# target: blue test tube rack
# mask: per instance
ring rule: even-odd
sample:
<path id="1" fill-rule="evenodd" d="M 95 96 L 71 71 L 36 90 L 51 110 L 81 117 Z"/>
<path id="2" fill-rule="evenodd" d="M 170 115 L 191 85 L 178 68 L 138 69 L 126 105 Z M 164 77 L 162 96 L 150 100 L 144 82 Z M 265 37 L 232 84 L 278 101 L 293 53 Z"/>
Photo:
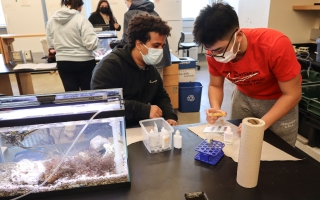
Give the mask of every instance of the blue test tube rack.
<path id="1" fill-rule="evenodd" d="M 216 165 L 221 158 L 223 157 L 224 153 L 222 150 L 225 145 L 224 143 L 215 140 L 211 140 L 208 144 L 207 140 L 203 140 L 195 149 L 198 153 L 195 157 L 195 161 L 196 160 L 212 165 Z"/>

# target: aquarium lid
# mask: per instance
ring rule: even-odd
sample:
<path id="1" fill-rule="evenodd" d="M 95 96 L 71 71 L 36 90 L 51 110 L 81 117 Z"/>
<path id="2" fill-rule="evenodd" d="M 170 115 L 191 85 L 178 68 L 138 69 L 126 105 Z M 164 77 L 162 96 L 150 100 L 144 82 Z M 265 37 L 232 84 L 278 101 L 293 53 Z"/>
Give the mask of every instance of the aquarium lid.
<path id="1" fill-rule="evenodd" d="M 4 110 L 13 109 L 26 109 L 32 107 L 58 107 L 62 105 L 77 105 L 88 104 L 98 102 L 102 102 L 106 103 L 107 102 L 122 101 L 122 89 L 107 89 L 105 90 L 101 90 L 74 92 L 59 93 L 55 94 L 33 95 L 26 95 L 22 96 L 6 97 L 0 98 L 0 112 Z"/>
<path id="2" fill-rule="evenodd" d="M 21 119 L 28 118 L 40 117 L 49 116 L 56 116 L 72 114 L 90 113 L 94 113 L 99 111 L 105 111 L 118 110 L 120 109 L 119 102 L 115 102 L 107 104 L 103 102 L 101 103 L 96 103 L 77 105 L 63 105 L 55 107 L 34 108 L 26 109 L 12 110 L 0 111 L 0 121 L 3 120 Z"/>

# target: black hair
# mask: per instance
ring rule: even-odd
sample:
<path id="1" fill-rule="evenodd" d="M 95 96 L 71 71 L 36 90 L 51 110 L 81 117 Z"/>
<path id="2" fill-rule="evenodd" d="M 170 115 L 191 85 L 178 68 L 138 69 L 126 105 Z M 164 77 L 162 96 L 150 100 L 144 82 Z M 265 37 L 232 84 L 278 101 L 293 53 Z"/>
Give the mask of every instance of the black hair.
<path id="1" fill-rule="evenodd" d="M 231 37 L 231 35 L 239 26 L 239 22 L 238 17 L 234 9 L 229 4 L 225 3 L 213 3 L 212 6 L 208 5 L 200 11 L 199 15 L 196 19 L 194 23 L 194 27 L 193 31 L 194 41 L 199 44 L 203 44 L 206 46 L 210 46 L 214 44 L 219 40 L 222 40 Z"/>
<path id="2" fill-rule="evenodd" d="M 83 0 L 61 0 L 61 6 L 65 6 L 70 5 L 71 9 L 77 9 L 82 6 L 83 6 L 84 3 Z"/>
<path id="3" fill-rule="evenodd" d="M 127 32 L 128 36 L 128 41 L 131 48 L 135 47 L 135 44 L 136 40 L 140 40 L 144 44 L 151 39 L 150 38 L 149 32 L 155 32 L 159 34 L 159 35 L 170 36 L 170 33 L 171 27 L 167 25 L 167 22 L 162 20 L 160 17 L 154 16 L 147 14 L 143 15 L 137 15 L 133 18 L 131 20 L 128 26 Z"/>
<path id="4" fill-rule="evenodd" d="M 110 24 L 114 24 L 116 22 L 113 16 L 113 13 L 109 3 L 107 0 L 100 0 L 94 13 L 99 14 L 100 12 L 100 8 L 101 4 L 105 2 L 106 3 L 108 4 L 109 11 L 110 12 L 106 14 L 109 15 L 110 19 L 109 25 Z"/>

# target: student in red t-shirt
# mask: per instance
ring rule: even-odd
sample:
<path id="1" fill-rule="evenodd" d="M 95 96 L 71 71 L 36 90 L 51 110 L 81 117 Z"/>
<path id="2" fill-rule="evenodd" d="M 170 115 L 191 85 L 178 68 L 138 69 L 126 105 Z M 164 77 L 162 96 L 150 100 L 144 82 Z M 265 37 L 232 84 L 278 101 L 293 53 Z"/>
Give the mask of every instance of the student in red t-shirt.
<path id="1" fill-rule="evenodd" d="M 269 128 L 294 147 L 298 131 L 298 103 L 301 97 L 301 86 L 300 65 L 297 60 L 290 41 L 288 37 L 276 30 L 264 28 L 248 29 L 240 29 L 237 15 L 233 8 L 229 5 L 224 3 L 215 3 L 211 6 L 208 6 L 201 11 L 195 22 L 193 33 L 195 40 L 198 44 L 203 44 L 207 52 L 207 61 L 210 74 L 209 95 L 211 108 L 207 110 L 207 122 L 213 124 L 217 119 L 217 117 L 211 117 L 209 113 L 221 112 L 226 114 L 224 111 L 220 110 L 223 99 L 223 90 L 224 80 L 227 79 L 236 85 L 232 99 L 231 119 L 241 119 L 247 117 L 255 117 L 260 118 L 265 121 L 265 129 Z M 238 131 L 241 134 L 241 124 Z"/>

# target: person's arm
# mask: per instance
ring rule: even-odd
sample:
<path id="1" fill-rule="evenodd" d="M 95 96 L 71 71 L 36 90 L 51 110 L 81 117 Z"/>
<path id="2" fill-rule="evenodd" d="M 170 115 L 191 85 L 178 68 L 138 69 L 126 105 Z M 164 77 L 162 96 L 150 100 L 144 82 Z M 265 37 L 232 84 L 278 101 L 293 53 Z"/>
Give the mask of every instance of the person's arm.
<path id="1" fill-rule="evenodd" d="M 209 100 L 211 108 L 206 110 L 207 118 L 207 122 L 211 124 L 214 124 L 219 117 L 220 116 L 212 116 L 212 113 L 222 113 L 225 117 L 226 113 L 224 111 L 220 110 L 221 108 L 222 103 L 224 94 L 223 90 L 224 82 L 224 77 L 222 76 L 215 76 L 211 74 L 210 75 L 210 80 L 209 84 L 208 91 Z"/>
<path id="2" fill-rule="evenodd" d="M 282 95 L 276 102 L 272 107 L 261 119 L 265 121 L 265 129 L 269 128 L 271 125 L 284 116 L 292 109 L 298 104 L 301 98 L 301 76 L 300 74 L 288 81 L 283 82 L 279 81 L 278 81 L 280 88 L 282 92 Z"/>
<path id="3" fill-rule="evenodd" d="M 176 115 L 172 106 L 170 98 L 164 87 L 163 86 L 158 88 L 157 96 L 153 99 L 156 99 L 152 102 L 150 103 L 157 105 L 162 111 L 162 117 L 166 120 L 173 120 L 177 121 L 178 119 L 177 115 Z"/>
<path id="4" fill-rule="evenodd" d="M 209 100 L 211 108 L 218 109 L 220 109 L 222 104 L 224 93 L 223 91 L 224 77 L 220 76 L 214 76 L 210 74 L 210 79 L 208 91 Z"/>
<path id="5" fill-rule="evenodd" d="M 124 19 L 123 28 L 123 32 L 122 43 L 126 44 L 128 41 L 127 29 L 128 29 L 129 22 L 130 18 L 129 20 L 130 17 L 128 13 L 128 12 L 124 14 Z"/>
<path id="6" fill-rule="evenodd" d="M 95 68 L 93 72 L 91 83 L 91 89 L 104 89 L 119 88 L 123 88 L 122 82 L 123 78 L 123 76 L 121 70 L 119 70 L 119 63 L 110 61 L 111 60 L 105 59 L 107 60 L 101 61 L 98 64 Z M 149 119 L 150 117 L 150 113 L 151 105 L 143 103 L 134 100 L 130 100 L 124 99 L 125 105 L 125 117 L 130 120 L 132 119 L 136 119 L 140 120 L 145 119 Z"/>
<path id="7" fill-rule="evenodd" d="M 93 13 L 89 16 L 89 18 L 88 19 L 92 25 L 96 24 L 95 21 L 95 17 Z"/>
<path id="8" fill-rule="evenodd" d="M 168 94 L 163 86 L 163 82 L 160 76 L 160 74 L 158 74 L 158 78 L 157 79 L 159 83 L 158 82 L 157 94 L 153 99 L 151 103 L 153 105 L 157 105 L 162 111 L 162 117 L 171 125 L 178 125 L 178 121 L 177 123 L 178 118 L 174 111 L 173 106 L 172 108 L 171 100 Z"/>
<path id="9" fill-rule="evenodd" d="M 121 25 L 116 22 L 115 22 L 114 26 L 116 31 L 120 31 L 121 29 Z"/>
<path id="10" fill-rule="evenodd" d="M 270 50 L 271 54 L 269 60 L 269 68 L 272 72 L 278 81 L 279 86 L 282 93 L 281 97 L 280 97 L 272 107 L 261 119 L 265 121 L 265 129 L 269 128 L 271 125 L 284 116 L 292 109 L 297 105 L 301 98 L 301 77 L 300 73 L 301 67 L 296 58 L 296 56 L 291 43 L 288 37 L 282 35 L 276 42 Z M 239 126 L 238 132 L 241 132 L 241 126 Z"/>
<path id="11" fill-rule="evenodd" d="M 271 126 L 274 122 L 278 120 L 285 115 L 292 109 L 296 106 L 301 98 L 301 77 L 300 73 L 301 67 L 296 58 L 295 52 L 292 47 L 292 44 L 288 37 L 284 36 L 278 38 L 276 42 L 270 50 L 271 54 L 269 63 L 270 69 L 278 81 L 279 86 L 281 91 L 282 91 L 282 95 L 276 102 L 273 106 L 261 119 L 265 121 L 265 129 Z"/>
<path id="12" fill-rule="evenodd" d="M 116 31 L 120 31 L 121 29 L 121 25 L 119 24 L 118 23 L 116 18 L 115 17 L 114 15 L 113 17 L 115 24 L 114 22 L 114 26 Z"/>
<path id="13" fill-rule="evenodd" d="M 95 50 L 98 46 L 98 39 L 97 35 L 94 31 L 94 29 L 91 23 L 86 18 L 82 18 L 82 20 L 80 24 L 79 30 L 81 30 L 82 42 L 83 46 L 88 50 Z"/>
<path id="14" fill-rule="evenodd" d="M 51 28 L 51 20 L 47 23 L 46 32 L 46 39 L 48 46 L 48 47 L 53 49 L 54 48 L 53 41 L 53 32 Z"/>

